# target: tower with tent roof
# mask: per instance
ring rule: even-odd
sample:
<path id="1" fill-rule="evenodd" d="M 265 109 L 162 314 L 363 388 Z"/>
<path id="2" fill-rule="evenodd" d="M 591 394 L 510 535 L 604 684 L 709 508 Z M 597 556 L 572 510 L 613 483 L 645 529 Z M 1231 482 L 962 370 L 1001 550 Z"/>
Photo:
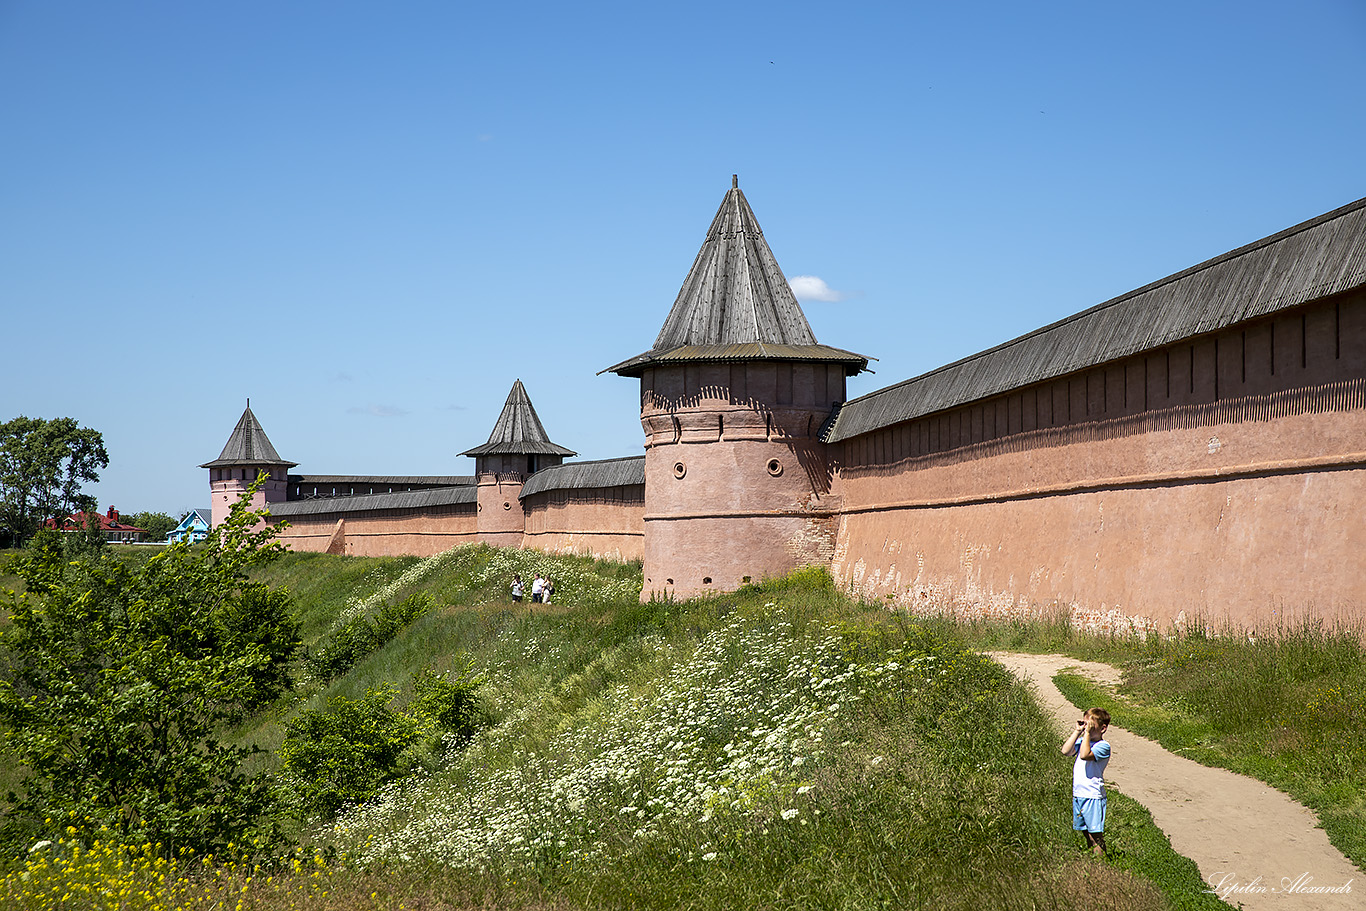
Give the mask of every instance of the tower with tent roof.
<path id="1" fill-rule="evenodd" d="M 641 422 L 646 436 L 644 598 L 658 592 L 683 597 L 709 591 L 723 591 L 812 562 L 828 563 L 834 546 L 839 512 L 830 495 L 832 474 L 819 432 L 845 399 L 846 379 L 867 369 L 868 357 L 818 343 L 765 238 L 735 176 L 652 349 L 604 370 L 641 380 Z"/>
<path id="2" fill-rule="evenodd" d="M 212 525 L 216 528 L 225 520 L 233 504 L 262 471 L 268 475 L 265 483 L 252 499 L 252 508 L 287 500 L 288 470 L 298 464 L 281 459 L 251 409 L 249 398 L 247 406 L 218 458 L 199 466 L 210 471 Z"/>
<path id="3" fill-rule="evenodd" d="M 560 465 L 564 459 L 578 454 L 550 440 L 519 378 L 514 383 L 503 408 L 487 442 L 462 453 L 475 459 L 479 540 L 495 546 L 521 546 L 526 517 L 519 497 L 527 477 L 542 469 Z"/>

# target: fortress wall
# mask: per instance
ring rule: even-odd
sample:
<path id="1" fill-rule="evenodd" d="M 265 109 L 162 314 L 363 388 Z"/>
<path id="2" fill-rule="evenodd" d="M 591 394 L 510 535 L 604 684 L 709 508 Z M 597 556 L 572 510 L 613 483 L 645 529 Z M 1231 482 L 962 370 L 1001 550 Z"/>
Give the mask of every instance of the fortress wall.
<path id="1" fill-rule="evenodd" d="M 780 574 L 809 563 L 827 564 L 833 553 L 836 522 L 829 500 L 830 477 L 826 449 L 815 437 L 832 404 L 844 397 L 844 368 L 823 363 L 752 362 L 691 364 L 646 369 L 642 376 L 642 425 L 646 433 L 646 483 L 643 599 L 661 591 L 681 597 L 734 589 L 749 581 Z"/>
<path id="2" fill-rule="evenodd" d="M 1359 617 L 1366 606 L 1366 525 L 1358 512 L 1366 497 L 1366 295 L 1354 292 L 967 406 L 895 425 L 844 441 L 836 488 L 844 505 L 832 568 L 837 580 L 865 594 L 912 606 L 949 605 L 963 614 L 1008 616 L 1065 610 L 1079 620 L 1116 628 L 1135 623 L 1160 628 L 1198 618 L 1216 624 L 1261 628 L 1308 614 L 1331 619 Z"/>
<path id="3" fill-rule="evenodd" d="M 326 513 L 288 517 L 289 525 L 278 538 L 292 550 L 338 553 L 360 556 L 434 555 L 461 544 L 478 543 L 476 506 L 472 503 L 414 509 L 399 509 Z"/>
<path id="4" fill-rule="evenodd" d="M 644 484 L 624 487 L 560 489 L 542 492 L 524 497 L 526 524 L 521 546 L 553 553 L 570 553 L 626 561 L 642 559 L 644 555 Z"/>

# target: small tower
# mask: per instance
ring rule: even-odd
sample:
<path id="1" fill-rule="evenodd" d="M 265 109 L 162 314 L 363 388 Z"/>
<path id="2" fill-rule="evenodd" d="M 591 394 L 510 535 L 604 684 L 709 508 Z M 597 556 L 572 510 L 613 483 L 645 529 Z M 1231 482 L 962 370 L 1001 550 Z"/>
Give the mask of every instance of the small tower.
<path id="1" fill-rule="evenodd" d="M 475 471 L 477 480 L 478 528 L 480 541 L 496 546 L 520 546 L 525 528 L 525 514 L 518 497 L 526 478 L 540 469 L 561 464 L 566 456 L 575 456 L 575 452 L 550 441 L 519 378 L 514 384 L 487 443 L 461 453 L 475 458 Z"/>
<path id="2" fill-rule="evenodd" d="M 287 500 L 287 471 L 298 464 L 281 459 L 251 410 L 248 398 L 246 408 L 218 458 L 200 466 L 210 471 L 212 525 L 216 528 L 226 519 L 231 506 L 263 470 L 269 478 L 252 499 L 253 508 Z"/>
<path id="3" fill-rule="evenodd" d="M 833 548 L 837 515 L 829 496 L 831 476 L 819 430 L 845 397 L 845 379 L 866 369 L 867 357 L 818 343 L 735 178 L 652 349 L 607 370 L 641 380 L 641 419 L 646 438 L 644 599 L 657 592 L 685 596 L 729 589 L 809 563 L 828 562 Z"/>

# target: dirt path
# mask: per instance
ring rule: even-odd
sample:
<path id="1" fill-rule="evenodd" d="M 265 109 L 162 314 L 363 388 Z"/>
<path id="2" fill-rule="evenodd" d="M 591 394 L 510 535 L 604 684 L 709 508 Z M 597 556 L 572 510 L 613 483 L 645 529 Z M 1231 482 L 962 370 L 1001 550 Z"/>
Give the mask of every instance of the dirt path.
<path id="1" fill-rule="evenodd" d="M 1366 876 L 1331 845 L 1313 813 L 1280 792 L 1256 780 L 1224 770 L 1207 767 L 1166 751 L 1159 745 L 1112 724 L 1107 735 L 1115 755 L 1105 777 L 1121 791 L 1144 805 L 1178 852 L 1195 861 L 1207 883 L 1214 884 L 1230 904 L 1256 911 L 1331 911 L 1366 908 Z M 1078 713 L 1052 682 L 1053 675 L 1063 668 L 1074 668 L 1100 682 L 1115 685 L 1120 673 L 1108 665 L 1080 661 L 1066 656 L 990 653 L 991 657 L 1034 685 L 1042 703 L 1058 719 L 1062 731 L 1070 730 Z M 1322 887 L 1341 888 L 1346 885 L 1351 893 L 1326 894 L 1309 890 Z"/>

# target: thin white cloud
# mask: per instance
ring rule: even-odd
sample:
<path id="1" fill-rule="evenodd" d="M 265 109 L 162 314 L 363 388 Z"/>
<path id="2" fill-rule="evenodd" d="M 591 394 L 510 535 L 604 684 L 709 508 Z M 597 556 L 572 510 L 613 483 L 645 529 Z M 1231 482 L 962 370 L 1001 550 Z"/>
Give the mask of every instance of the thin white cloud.
<path id="1" fill-rule="evenodd" d="M 397 406 L 382 404 L 369 404 L 362 406 L 351 406 L 346 411 L 351 414 L 361 414 L 379 417 L 395 417 L 408 415 L 409 411 Z"/>
<path id="2" fill-rule="evenodd" d="M 795 296 L 799 301 L 836 302 L 847 299 L 848 294 L 829 287 L 825 281 L 817 276 L 807 275 L 800 275 L 790 278 L 789 284 Z"/>

